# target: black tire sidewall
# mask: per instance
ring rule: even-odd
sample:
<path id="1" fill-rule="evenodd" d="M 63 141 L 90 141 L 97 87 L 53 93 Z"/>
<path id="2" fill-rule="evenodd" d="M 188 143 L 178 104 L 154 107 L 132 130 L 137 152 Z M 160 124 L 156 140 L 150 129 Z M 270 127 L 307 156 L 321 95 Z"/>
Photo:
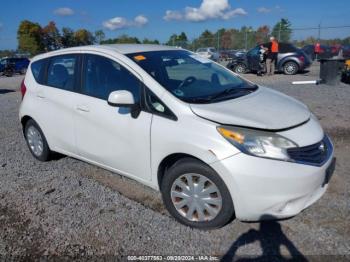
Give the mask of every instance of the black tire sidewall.
<path id="1" fill-rule="evenodd" d="M 29 150 L 34 157 L 40 161 L 45 161 L 49 160 L 50 155 L 51 151 L 50 150 L 46 139 L 41 129 L 37 123 L 34 120 L 30 119 L 26 124 L 24 130 L 24 136 Z M 27 132 L 29 128 L 32 126 L 38 130 L 42 138 L 43 142 L 43 151 L 41 155 L 40 156 L 36 156 L 32 151 L 29 145 L 27 137 Z"/>
<path id="2" fill-rule="evenodd" d="M 212 168 L 200 161 L 195 159 L 190 158 L 186 158 L 175 163 L 166 173 L 162 181 L 161 188 L 162 197 L 165 205 L 170 214 L 176 218 L 179 222 L 183 224 L 194 228 L 203 229 L 212 229 L 219 228 L 225 225 L 231 221 L 234 216 L 234 208 L 231 196 L 223 180 L 219 176 Z M 173 182 L 177 178 L 186 173 L 195 173 L 200 174 L 210 179 L 214 183 L 215 183 L 219 190 L 222 198 L 222 208 L 218 215 L 212 220 L 207 222 L 196 222 L 187 220 L 186 218 L 180 215 L 174 206 L 172 202 L 170 193 Z"/>
<path id="3" fill-rule="evenodd" d="M 237 64 L 234 68 L 234 72 L 237 73 L 244 74 L 246 71 L 246 66 L 244 64 L 241 63 Z M 237 69 L 237 68 L 241 67 L 242 68 L 242 72 L 238 72 Z"/>

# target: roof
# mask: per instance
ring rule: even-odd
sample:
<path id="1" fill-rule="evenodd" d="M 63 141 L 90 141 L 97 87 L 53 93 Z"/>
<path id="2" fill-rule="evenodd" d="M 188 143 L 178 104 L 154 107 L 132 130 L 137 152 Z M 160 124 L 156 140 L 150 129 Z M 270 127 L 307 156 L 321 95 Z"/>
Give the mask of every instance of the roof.
<path id="1" fill-rule="evenodd" d="M 38 55 L 33 58 L 33 61 L 43 58 L 45 58 L 54 55 L 59 55 L 67 52 L 71 52 L 84 50 L 88 51 L 93 50 L 99 50 L 114 51 L 122 54 L 137 53 L 153 51 L 174 50 L 179 50 L 179 48 L 175 47 L 167 46 L 163 45 L 145 44 L 111 44 L 107 45 L 98 45 L 80 46 L 68 48 L 61 49 L 42 54 Z"/>
<path id="2" fill-rule="evenodd" d="M 112 44 L 108 45 L 97 45 L 93 47 L 104 49 L 114 50 L 117 52 L 124 54 L 140 52 L 156 51 L 169 50 L 178 50 L 178 48 L 169 46 L 162 45 L 146 44 Z"/>

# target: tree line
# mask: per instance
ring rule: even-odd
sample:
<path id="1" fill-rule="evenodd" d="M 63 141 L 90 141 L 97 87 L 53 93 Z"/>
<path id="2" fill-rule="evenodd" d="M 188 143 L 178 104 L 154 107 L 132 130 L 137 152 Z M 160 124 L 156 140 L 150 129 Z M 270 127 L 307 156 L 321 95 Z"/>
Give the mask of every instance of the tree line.
<path id="1" fill-rule="evenodd" d="M 76 30 L 66 27 L 59 30 L 54 21 L 50 21 L 47 25 L 43 26 L 37 23 L 27 20 L 23 20 L 20 24 L 17 31 L 18 49 L 19 52 L 26 53 L 32 56 L 41 53 L 63 48 L 86 45 L 97 44 L 134 43 L 155 44 L 160 44 L 160 40 L 144 38 L 143 40 L 138 38 L 124 34 L 114 38 L 105 39 L 105 34 L 102 29 L 92 32 L 84 28 Z M 298 41 L 292 41 L 292 23 L 287 19 L 282 18 L 271 28 L 267 25 L 263 25 L 255 29 L 251 27 L 244 26 L 239 29 L 233 28 L 222 28 L 213 32 L 205 29 L 198 37 L 190 41 L 185 32 L 178 34 L 172 34 L 164 44 L 174 46 L 180 46 L 187 49 L 195 50 L 201 47 L 215 47 L 221 49 L 248 49 L 255 46 L 258 43 L 262 43 L 267 42 L 270 36 L 274 36 L 282 42 L 292 42 L 298 46 L 302 46 L 308 44 L 313 44 L 319 41 L 315 38 L 311 37 Z M 330 45 L 335 43 L 346 45 L 350 44 L 350 37 L 342 39 L 322 39 L 321 43 Z M 0 51 L 0 57 L 13 54 L 15 52 L 7 49 Z"/>
<path id="2" fill-rule="evenodd" d="M 41 53 L 69 47 L 97 44 L 129 43 L 160 44 L 158 40 L 151 40 L 146 38 L 141 41 L 137 38 L 124 35 L 114 39 L 109 39 L 105 40 L 105 34 L 102 30 L 98 30 L 93 33 L 86 29 L 79 29 L 75 31 L 72 29 L 64 26 L 61 31 L 58 29 L 54 21 L 50 21 L 47 25 L 43 27 L 38 23 L 25 20 L 20 23 L 17 33 L 18 50 L 23 53 L 28 53 L 31 55 L 35 55 Z M 6 50 L 8 54 L 10 52 Z"/>
<path id="3" fill-rule="evenodd" d="M 55 22 L 51 21 L 45 26 L 43 27 L 38 23 L 32 22 L 28 20 L 25 20 L 20 23 L 17 33 L 18 49 L 21 52 L 28 53 L 32 55 L 68 47 L 78 46 L 85 45 L 89 45 L 103 40 L 105 36 L 104 32 L 101 29 L 93 33 L 85 29 L 79 29 L 75 31 L 72 29 L 67 27 L 63 27 L 61 31 L 57 28 Z"/>

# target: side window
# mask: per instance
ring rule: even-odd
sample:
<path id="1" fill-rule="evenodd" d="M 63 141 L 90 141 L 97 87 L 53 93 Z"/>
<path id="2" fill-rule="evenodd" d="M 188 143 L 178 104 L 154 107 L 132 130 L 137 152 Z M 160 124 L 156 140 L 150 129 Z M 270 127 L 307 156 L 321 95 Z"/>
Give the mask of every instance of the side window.
<path id="1" fill-rule="evenodd" d="M 63 55 L 61 56 L 55 56 L 50 59 L 50 63 L 48 69 L 47 81 L 47 85 L 65 90 L 72 91 L 74 90 L 75 72 L 75 67 L 77 60 L 77 55 Z"/>
<path id="2" fill-rule="evenodd" d="M 84 61 L 83 86 L 82 92 L 87 95 L 102 99 L 107 100 L 109 95 L 112 91 L 123 90 L 128 90 L 133 94 L 135 102 L 138 103 L 140 100 L 140 82 L 135 76 L 122 66 L 116 62 L 110 59 L 101 56 L 95 55 L 86 55 Z"/>
<path id="3" fill-rule="evenodd" d="M 151 113 L 169 118 L 173 120 L 177 120 L 177 118 L 171 110 L 156 96 L 149 90 L 146 90 L 146 100 L 147 106 L 151 112 Z"/>
<path id="4" fill-rule="evenodd" d="M 44 80 L 45 70 L 47 59 L 43 59 L 36 61 L 31 64 L 31 70 L 35 80 L 36 80 L 36 82 L 40 84 L 44 84 Z"/>

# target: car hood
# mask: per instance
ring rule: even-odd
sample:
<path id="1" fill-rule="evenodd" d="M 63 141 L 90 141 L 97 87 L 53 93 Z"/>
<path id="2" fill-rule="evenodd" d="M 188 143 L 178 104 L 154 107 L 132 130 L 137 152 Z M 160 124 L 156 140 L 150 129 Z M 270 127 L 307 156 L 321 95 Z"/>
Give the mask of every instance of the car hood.
<path id="1" fill-rule="evenodd" d="M 305 105 L 295 99 L 281 93 L 265 87 L 259 87 L 259 89 L 251 94 L 234 99 L 216 103 L 208 104 L 190 104 L 192 111 L 197 115 L 203 118 L 222 124 L 271 130 L 279 130 L 289 128 L 300 124 L 306 121 L 310 118 L 311 113 Z"/>

